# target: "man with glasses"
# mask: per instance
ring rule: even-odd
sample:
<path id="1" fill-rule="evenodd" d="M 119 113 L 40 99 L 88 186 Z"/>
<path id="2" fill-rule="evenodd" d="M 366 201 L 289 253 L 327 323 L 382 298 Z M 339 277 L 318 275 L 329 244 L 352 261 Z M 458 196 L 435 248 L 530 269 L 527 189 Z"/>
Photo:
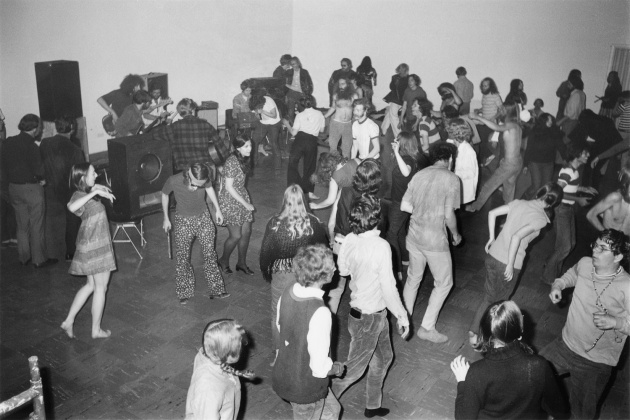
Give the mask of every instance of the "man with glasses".
<path id="1" fill-rule="evenodd" d="M 593 250 L 592 257 L 584 257 L 564 274 L 553 282 L 549 296 L 553 303 L 559 303 L 562 299 L 562 290 L 573 287 L 574 291 L 566 322 L 562 331 L 562 335 L 545 347 L 540 354 L 552 363 L 559 376 L 569 374 L 568 381 L 572 418 L 591 419 L 595 417 L 598 401 L 609 379 L 613 367 L 617 364 L 627 336 L 630 332 L 630 275 L 620 266 L 630 251 L 630 243 L 627 236 L 621 232 L 613 229 L 601 231 L 596 241 L 591 246 Z"/>
<path id="2" fill-rule="evenodd" d="M 332 107 L 333 101 L 333 95 L 335 86 L 340 78 L 345 78 L 346 80 L 350 80 L 351 76 L 356 76 L 356 72 L 352 71 L 352 61 L 348 58 L 343 58 L 341 61 L 341 68 L 334 71 L 331 76 L 328 83 L 329 99 L 329 107 Z"/>

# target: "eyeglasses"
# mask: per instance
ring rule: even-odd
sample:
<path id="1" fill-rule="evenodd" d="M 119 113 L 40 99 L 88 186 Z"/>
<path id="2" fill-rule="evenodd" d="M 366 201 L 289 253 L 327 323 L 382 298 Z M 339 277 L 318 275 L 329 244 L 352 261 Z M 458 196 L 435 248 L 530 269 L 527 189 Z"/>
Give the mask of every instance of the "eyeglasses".
<path id="1" fill-rule="evenodd" d="M 598 242 L 594 242 L 590 245 L 592 249 L 592 250 L 596 252 L 602 252 L 607 251 L 612 252 L 612 249 L 603 245 L 596 243 Z"/>

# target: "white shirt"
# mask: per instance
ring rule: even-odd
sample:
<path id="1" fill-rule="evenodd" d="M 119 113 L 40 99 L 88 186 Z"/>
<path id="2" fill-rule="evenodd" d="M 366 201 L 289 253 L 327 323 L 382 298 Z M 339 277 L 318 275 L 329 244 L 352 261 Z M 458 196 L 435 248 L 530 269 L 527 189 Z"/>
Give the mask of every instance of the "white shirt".
<path id="1" fill-rule="evenodd" d="M 365 159 L 368 157 L 370 150 L 370 146 L 374 138 L 379 138 L 379 126 L 369 118 L 366 118 L 366 120 L 362 122 L 356 121 L 353 122 L 352 127 L 353 142 L 357 147 L 359 159 Z M 377 154 L 374 158 L 378 158 L 380 154 Z"/>
<path id="2" fill-rule="evenodd" d="M 292 128 L 295 130 L 300 131 L 313 136 L 317 136 L 323 130 L 325 126 L 325 119 L 322 113 L 314 108 L 307 108 L 303 111 L 296 115 L 294 124 Z"/>
<path id="3" fill-rule="evenodd" d="M 457 156 L 455 162 L 454 173 L 461 179 L 462 185 L 462 204 L 466 204 L 475 200 L 477 186 L 479 175 L 479 171 L 477 157 L 475 152 L 471 145 L 467 142 L 459 143 L 450 139 L 447 141 L 457 146 L 458 148 Z"/>
<path id="4" fill-rule="evenodd" d="M 307 335 L 307 349 L 310 357 L 309 366 L 314 377 L 319 378 L 326 378 L 333 365 L 332 359 L 328 357 L 330 349 L 330 342 L 332 323 L 332 316 L 330 311 L 327 306 L 322 306 L 315 311 L 309 322 L 309 329 Z M 304 298 L 316 298 L 323 300 L 324 291 L 320 289 L 309 287 L 303 287 L 298 283 L 293 284 L 293 292 L 297 297 Z M 276 327 L 280 333 L 280 327 L 279 322 L 282 297 L 280 297 L 277 306 L 277 316 Z"/>
<path id="5" fill-rule="evenodd" d="M 274 109 L 276 110 L 276 117 L 274 118 L 269 117 L 265 114 L 261 114 L 261 123 L 267 125 L 272 125 L 278 123 L 280 120 L 280 115 L 275 102 L 272 98 L 268 96 L 264 96 L 265 100 L 265 103 L 262 109 L 265 111 L 270 112 Z"/>
<path id="6" fill-rule="evenodd" d="M 353 233 L 348 234 L 344 239 L 339 252 L 338 261 L 339 272 L 341 276 L 351 275 L 350 287 L 351 291 L 351 307 L 358 309 L 363 313 L 368 314 L 375 313 L 387 308 L 397 317 L 401 325 L 409 325 L 406 311 L 401 301 L 393 274 L 391 248 L 387 241 L 379 237 L 380 231 L 375 229 L 357 235 Z"/>

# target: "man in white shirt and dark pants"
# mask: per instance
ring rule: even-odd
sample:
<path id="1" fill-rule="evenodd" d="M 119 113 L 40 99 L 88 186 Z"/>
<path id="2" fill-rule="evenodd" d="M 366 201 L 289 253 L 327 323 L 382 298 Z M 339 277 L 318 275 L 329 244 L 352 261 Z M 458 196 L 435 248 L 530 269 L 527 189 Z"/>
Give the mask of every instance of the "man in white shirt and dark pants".
<path id="1" fill-rule="evenodd" d="M 325 127 L 325 120 L 323 114 L 314 108 L 315 104 L 315 100 L 311 95 L 301 97 L 298 103 L 298 108 L 300 111 L 295 118 L 293 128 L 287 119 L 283 119 L 283 123 L 295 138 L 291 148 L 289 159 L 287 175 L 287 185 L 295 184 L 300 185 L 303 191 L 312 199 L 318 199 L 313 195 L 314 185 L 310 180 L 311 176 L 316 171 L 317 156 L 318 134 L 324 131 Z M 299 162 L 303 157 L 303 169 L 301 176 L 299 172 Z"/>
<path id="2" fill-rule="evenodd" d="M 387 308 L 397 317 L 398 330 L 404 340 L 409 335 L 409 319 L 397 290 L 392 268 L 391 249 L 387 241 L 379 237 L 379 232 L 376 228 L 380 220 L 380 201 L 372 196 L 363 196 L 356 199 L 349 216 L 352 232 L 345 237 L 340 249 L 338 260 L 339 273 L 343 276 L 351 276 L 350 286 L 351 292 L 350 311 L 348 319 L 348 328 L 351 336 L 350 351 L 346 362 L 347 372 L 343 379 L 333 379 L 332 391 L 339 398 L 344 391 L 361 378 L 368 367 L 366 390 L 366 408 L 364 413 L 366 417 L 383 416 L 389 413 L 388 409 L 381 407 L 382 399 L 382 389 L 386 374 L 393 358 L 393 353 L 389 333 L 389 322 L 387 318 Z"/>

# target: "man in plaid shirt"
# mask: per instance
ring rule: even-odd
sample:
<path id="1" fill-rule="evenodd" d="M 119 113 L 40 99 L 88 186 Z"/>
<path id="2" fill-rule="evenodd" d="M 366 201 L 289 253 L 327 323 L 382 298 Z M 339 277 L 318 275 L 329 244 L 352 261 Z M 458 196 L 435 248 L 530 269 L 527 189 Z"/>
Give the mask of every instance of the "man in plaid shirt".
<path id="1" fill-rule="evenodd" d="M 159 140 L 168 141 L 171 147 L 176 170 L 185 170 L 192 164 L 197 162 L 206 164 L 210 167 L 214 166 L 208 150 L 209 145 L 220 140 L 217 130 L 210 124 L 206 121 L 195 116 L 197 105 L 192 99 L 184 98 L 177 104 L 177 110 L 183 118 L 174 123 L 154 132 L 154 139 Z"/>

